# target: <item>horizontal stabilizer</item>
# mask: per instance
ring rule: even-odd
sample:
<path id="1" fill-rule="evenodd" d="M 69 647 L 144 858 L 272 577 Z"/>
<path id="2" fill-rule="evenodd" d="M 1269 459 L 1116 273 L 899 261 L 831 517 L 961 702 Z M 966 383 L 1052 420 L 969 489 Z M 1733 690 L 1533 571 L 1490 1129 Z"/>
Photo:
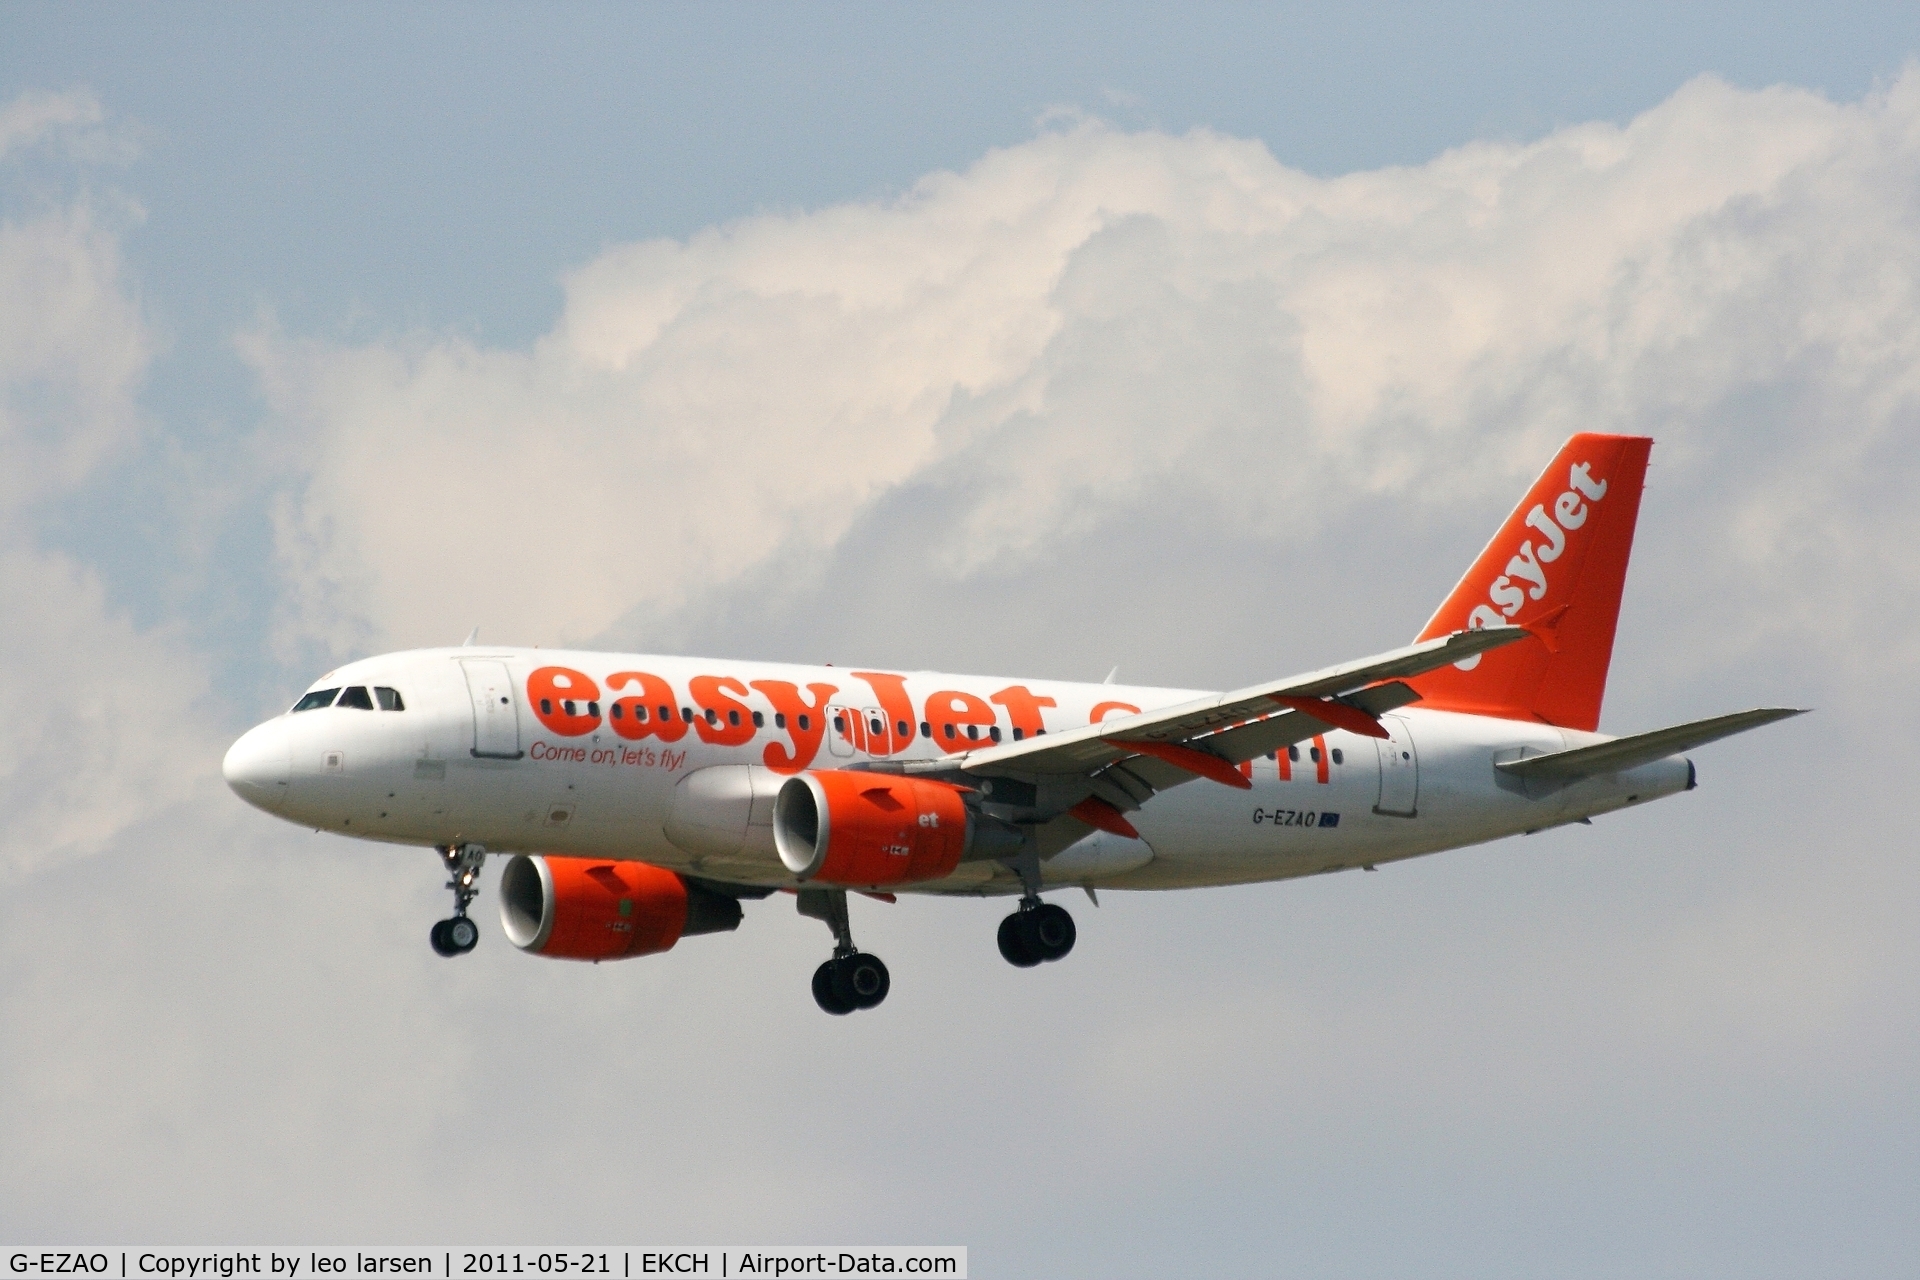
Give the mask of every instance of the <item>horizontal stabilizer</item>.
<path id="1" fill-rule="evenodd" d="M 1567 780 L 1598 774 L 1622 772 L 1769 723 L 1803 714 L 1806 709 L 1762 708 L 1707 719 L 1560 752 L 1497 763 L 1496 769 L 1521 778 Z"/>

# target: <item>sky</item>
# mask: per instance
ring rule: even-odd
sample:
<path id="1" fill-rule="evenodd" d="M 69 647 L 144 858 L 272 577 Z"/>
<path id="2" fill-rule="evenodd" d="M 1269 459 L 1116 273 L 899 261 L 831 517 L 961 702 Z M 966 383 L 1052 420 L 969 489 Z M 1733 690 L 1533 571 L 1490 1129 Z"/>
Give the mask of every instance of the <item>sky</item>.
<path id="1" fill-rule="evenodd" d="M 1900 6 L 1353 6 L 1337 17 L 1278 7 L 488 6 L 8 6 L 0 10 L 0 585 L 0 799 L 0 1237 L 24 1242 L 965 1243 L 976 1275 L 1911 1275 L 1919 1262 L 1920 872 L 1898 815 L 1915 744 L 1920 579 L 1920 17 Z M 1700 790 L 1585 826 L 1315 881 L 1074 902 L 1081 940 L 1068 963 L 1016 972 L 993 949 L 1003 902 L 856 903 L 856 936 L 894 972 L 889 1002 L 855 1020 L 822 1017 L 806 991 L 826 933 L 779 902 L 749 904 L 743 928 L 626 964 L 585 967 L 526 958 L 498 937 L 488 874 L 479 951 L 450 965 L 425 946 L 446 897 L 433 856 L 294 830 L 242 805 L 218 777 L 225 745 L 341 659 L 463 638 L 1085 679 L 1226 688 L 1392 648 L 1411 637 L 1563 438 L 1584 429 L 1656 438 L 1602 728 L 1626 733 L 1756 705 L 1814 706 L 1816 714 L 1695 752 Z"/>

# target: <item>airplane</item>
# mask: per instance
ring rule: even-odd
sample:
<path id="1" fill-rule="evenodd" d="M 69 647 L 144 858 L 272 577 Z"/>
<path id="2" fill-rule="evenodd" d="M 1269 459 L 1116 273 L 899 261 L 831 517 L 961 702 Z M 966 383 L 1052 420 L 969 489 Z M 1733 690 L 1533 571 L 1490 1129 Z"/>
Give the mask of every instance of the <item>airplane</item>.
<path id="1" fill-rule="evenodd" d="M 1155 890 L 1261 882 L 1363 868 L 1580 821 L 1696 787 L 1691 749 L 1801 712 L 1765 707 L 1616 738 L 1596 733 L 1651 439 L 1583 432 L 1568 440 L 1410 646 L 1228 692 L 673 657 L 468 644 L 374 656 L 328 671 L 282 714 L 245 732 L 224 756 L 223 776 L 242 800 L 288 822 L 361 839 L 435 848 L 449 877 L 454 914 L 432 925 L 429 942 L 442 957 L 470 953 L 480 933 L 469 914 L 488 853 L 508 855 L 498 885 L 502 931 L 517 948 L 541 956 L 597 962 L 666 952 L 686 936 L 736 930 L 746 901 L 784 892 L 832 931 L 833 951 L 812 976 L 815 1002 L 835 1016 L 878 1006 L 891 990 L 888 967 L 853 941 L 847 894 L 1018 895 L 996 939 L 1004 960 L 1023 969 L 1062 959 L 1076 946 L 1077 924 L 1048 891 Z"/>

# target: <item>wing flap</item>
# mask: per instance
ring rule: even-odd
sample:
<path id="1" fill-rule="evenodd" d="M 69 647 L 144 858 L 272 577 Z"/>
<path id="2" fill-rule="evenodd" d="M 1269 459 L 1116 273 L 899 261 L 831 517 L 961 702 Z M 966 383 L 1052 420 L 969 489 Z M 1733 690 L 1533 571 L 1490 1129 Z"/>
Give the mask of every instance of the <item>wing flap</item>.
<path id="1" fill-rule="evenodd" d="M 1620 772 L 1770 723 L 1805 713 L 1806 709 L 1760 708 L 1683 724 L 1571 750 L 1498 763 L 1494 766 L 1504 773 L 1524 778 L 1571 780 L 1596 774 Z"/>
<path id="2" fill-rule="evenodd" d="M 1463 631 L 1373 657 L 1282 680 L 1074 729 L 973 751 L 962 758 L 960 767 L 970 773 L 1087 774 L 1135 753 L 1129 742 L 1184 744 L 1264 716 L 1282 719 L 1276 712 L 1319 726 L 1286 741 L 1297 741 L 1329 727 L 1279 702 L 1279 698 L 1324 698 L 1354 695 L 1346 700 L 1377 715 L 1380 711 L 1364 700 L 1371 686 L 1443 667 L 1524 639 L 1531 634 L 1525 627 L 1509 626 Z M 1248 759 L 1274 748 L 1267 746 L 1237 758 Z"/>
<path id="3" fill-rule="evenodd" d="M 1209 749 L 1235 763 L 1251 760 L 1329 731 L 1337 726 L 1300 712 L 1289 710 L 1208 736 L 1203 740 Z M 1395 681 L 1367 688 L 1342 699 L 1376 717 L 1419 700 L 1419 694 L 1404 682 Z"/>

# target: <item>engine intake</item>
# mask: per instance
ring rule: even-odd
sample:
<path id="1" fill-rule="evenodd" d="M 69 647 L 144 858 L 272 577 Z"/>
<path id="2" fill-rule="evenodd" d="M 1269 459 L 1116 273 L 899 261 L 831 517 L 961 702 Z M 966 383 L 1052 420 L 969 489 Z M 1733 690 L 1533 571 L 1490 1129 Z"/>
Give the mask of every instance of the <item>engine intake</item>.
<path id="1" fill-rule="evenodd" d="M 506 865 L 499 887 L 503 931 L 519 949 L 548 957 L 596 961 L 667 952 L 682 936 L 734 930 L 743 916 L 738 900 L 691 883 L 673 871 L 640 862 L 537 855 L 515 855 Z"/>
<path id="2" fill-rule="evenodd" d="M 929 779 L 852 770 L 828 770 L 800 774 L 784 782 L 775 801 L 773 827 L 776 849 L 783 865 L 799 879 L 848 886 L 888 886 L 943 878 L 967 858 L 1013 856 L 1024 841 L 1019 830 L 976 815 L 965 805 L 961 787 Z"/>

